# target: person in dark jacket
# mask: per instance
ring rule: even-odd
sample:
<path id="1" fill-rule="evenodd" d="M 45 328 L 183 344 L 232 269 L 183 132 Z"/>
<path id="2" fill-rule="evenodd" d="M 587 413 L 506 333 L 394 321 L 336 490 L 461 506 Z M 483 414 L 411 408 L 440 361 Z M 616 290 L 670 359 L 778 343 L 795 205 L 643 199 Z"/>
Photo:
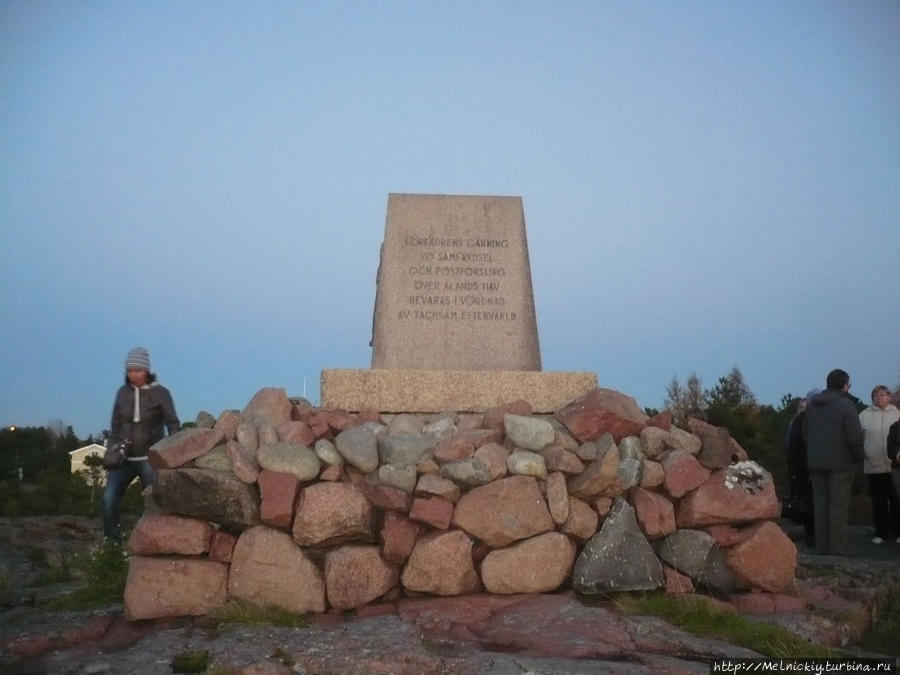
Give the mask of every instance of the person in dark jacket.
<path id="1" fill-rule="evenodd" d="M 896 421 L 889 427 L 887 441 L 887 454 L 892 464 L 892 479 L 896 492 L 900 497 L 900 421 Z M 896 542 L 900 544 L 900 539 Z"/>
<path id="2" fill-rule="evenodd" d="M 836 369 L 829 373 L 826 380 L 827 389 L 810 400 L 803 422 L 803 434 L 807 447 L 807 463 L 813 488 L 816 553 L 843 555 L 847 552 L 846 531 L 852 484 L 855 472 L 861 465 L 864 455 L 863 444 L 864 434 L 859 421 L 857 408 L 849 395 L 850 377 L 844 370 Z"/>
<path id="3" fill-rule="evenodd" d="M 111 429 L 108 443 L 111 448 L 117 445 L 124 448 L 125 460 L 121 465 L 110 470 L 103 495 L 103 522 L 105 538 L 121 541 L 119 510 L 122 495 L 135 478 L 139 477 L 143 488 L 153 484 L 154 472 L 148 461 L 148 451 L 151 446 L 163 438 L 166 430 L 170 436 L 181 428 L 170 391 L 157 383 L 155 374 L 151 373 L 149 354 L 146 349 L 139 347 L 128 352 L 125 364 L 125 384 L 117 391 L 112 412 Z"/>
<path id="4" fill-rule="evenodd" d="M 821 389 L 812 389 L 798 403 L 798 411 L 789 425 L 786 442 L 788 450 L 788 463 L 790 498 L 783 508 L 791 507 L 785 516 L 804 526 L 805 543 L 811 548 L 814 546 L 814 522 L 812 486 L 807 465 L 807 447 L 803 437 L 803 422 L 809 401 L 812 397 L 821 393 Z"/>

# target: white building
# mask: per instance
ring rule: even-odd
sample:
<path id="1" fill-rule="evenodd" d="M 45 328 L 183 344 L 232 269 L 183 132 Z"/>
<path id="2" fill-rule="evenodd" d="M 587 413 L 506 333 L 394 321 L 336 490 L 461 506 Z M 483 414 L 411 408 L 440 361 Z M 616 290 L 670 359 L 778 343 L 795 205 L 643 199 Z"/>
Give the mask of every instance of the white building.
<path id="1" fill-rule="evenodd" d="M 85 458 L 91 455 L 102 457 L 105 451 L 105 447 L 97 443 L 93 443 L 70 452 L 70 471 L 73 473 L 88 468 L 84 466 L 84 462 Z M 103 472 L 102 482 L 105 483 L 105 472 Z"/>

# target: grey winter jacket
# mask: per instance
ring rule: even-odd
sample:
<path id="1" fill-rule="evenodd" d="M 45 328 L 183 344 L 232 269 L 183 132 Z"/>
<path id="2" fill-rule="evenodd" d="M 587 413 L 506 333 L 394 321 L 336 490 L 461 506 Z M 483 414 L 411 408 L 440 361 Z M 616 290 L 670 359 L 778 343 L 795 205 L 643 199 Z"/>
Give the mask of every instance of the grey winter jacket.
<path id="1" fill-rule="evenodd" d="M 864 435 L 854 403 L 847 393 L 839 390 L 829 389 L 810 399 L 804 419 L 803 436 L 807 443 L 807 465 L 810 470 L 844 470 L 857 468 L 864 457 L 863 441 Z"/>
<path id="2" fill-rule="evenodd" d="M 181 429 L 170 392 L 165 387 L 153 382 L 140 388 L 128 384 L 121 386 L 116 395 L 113 409 L 109 442 L 130 441 L 126 457 L 131 461 L 138 461 L 146 459 L 149 448 L 164 437 L 164 427 L 170 435 Z"/>

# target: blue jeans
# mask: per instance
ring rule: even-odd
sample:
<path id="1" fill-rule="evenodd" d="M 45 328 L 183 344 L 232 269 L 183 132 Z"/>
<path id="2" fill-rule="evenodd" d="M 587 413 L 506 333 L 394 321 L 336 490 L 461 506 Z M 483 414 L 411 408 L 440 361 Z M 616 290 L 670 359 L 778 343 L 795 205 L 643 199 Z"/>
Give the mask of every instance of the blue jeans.
<path id="1" fill-rule="evenodd" d="M 105 537 L 121 542 L 122 536 L 120 527 L 119 508 L 121 499 L 125 491 L 135 478 L 139 476 L 143 489 L 153 484 L 155 475 L 153 470 L 148 461 L 142 461 L 136 462 L 126 461 L 122 466 L 109 472 L 103 495 L 103 524 Z"/>

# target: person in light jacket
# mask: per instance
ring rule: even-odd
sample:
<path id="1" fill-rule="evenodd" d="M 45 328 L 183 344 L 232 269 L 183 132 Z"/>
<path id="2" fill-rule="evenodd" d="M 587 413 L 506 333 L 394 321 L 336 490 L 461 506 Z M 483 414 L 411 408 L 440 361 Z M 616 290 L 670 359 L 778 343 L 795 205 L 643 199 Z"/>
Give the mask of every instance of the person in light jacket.
<path id="1" fill-rule="evenodd" d="M 109 445 L 122 444 L 125 449 L 125 460 L 121 465 L 110 470 L 103 495 L 103 522 L 105 538 L 121 542 L 119 511 L 121 499 L 128 486 L 139 476 L 143 488 L 153 484 L 154 472 L 148 460 L 148 449 L 164 437 L 164 429 L 170 435 L 178 431 L 180 426 L 171 394 L 166 388 L 156 382 L 156 375 L 150 372 L 150 359 L 147 349 L 137 347 L 128 353 L 125 363 L 125 382 L 117 392 L 113 407 Z"/>
<path id="2" fill-rule="evenodd" d="M 891 403 L 890 389 L 883 385 L 877 385 L 871 393 L 872 404 L 858 415 L 864 432 L 864 472 L 867 477 L 872 504 L 876 535 L 871 541 L 876 544 L 881 544 L 890 539 L 894 539 L 900 544 L 900 504 L 892 479 L 892 462 L 887 453 L 887 442 L 890 426 L 900 419 L 900 410 Z"/>

